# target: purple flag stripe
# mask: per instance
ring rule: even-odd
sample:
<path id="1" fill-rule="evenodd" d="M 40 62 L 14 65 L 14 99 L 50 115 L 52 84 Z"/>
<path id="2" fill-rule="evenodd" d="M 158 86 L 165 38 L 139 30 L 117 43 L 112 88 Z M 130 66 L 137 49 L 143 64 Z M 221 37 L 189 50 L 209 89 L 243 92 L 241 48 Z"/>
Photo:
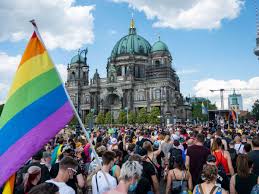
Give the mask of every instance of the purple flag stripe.
<path id="1" fill-rule="evenodd" d="M 7 181 L 9 177 L 13 174 L 33 155 L 39 150 L 52 138 L 58 133 L 60 129 L 64 127 L 73 117 L 73 111 L 71 106 L 68 100 L 64 105 L 51 115 L 44 120 L 39 124 L 27 133 L 8 149 L 5 153 L 0 156 L 0 187 Z M 26 122 L 31 122 L 29 121 L 23 121 Z M 34 140 L 37 139 L 37 141 Z"/>

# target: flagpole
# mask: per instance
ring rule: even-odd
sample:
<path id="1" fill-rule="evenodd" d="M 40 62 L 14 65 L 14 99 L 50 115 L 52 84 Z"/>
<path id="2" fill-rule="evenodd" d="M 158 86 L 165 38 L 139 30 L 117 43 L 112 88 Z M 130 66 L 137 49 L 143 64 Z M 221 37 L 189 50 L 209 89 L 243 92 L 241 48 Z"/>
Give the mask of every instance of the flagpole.
<path id="1" fill-rule="evenodd" d="M 49 57 L 50 59 L 53 64 L 58 76 L 62 83 L 62 85 L 64 89 L 66 95 L 71 106 L 78 121 L 82 129 L 86 136 L 87 140 L 90 144 L 90 147 L 101 170 L 104 176 L 109 188 L 111 189 L 111 186 L 109 181 L 107 177 L 105 172 L 103 171 L 101 161 L 100 161 L 98 156 L 95 150 L 89 137 L 89 135 L 85 128 L 83 123 L 72 101 L 65 87 L 64 83 L 56 66 L 53 62 L 50 56 Z M 34 28 L 35 32 L 39 38 L 41 42 L 47 51 L 47 49 L 39 32 L 35 20 L 31 20 L 30 22 L 31 22 Z"/>

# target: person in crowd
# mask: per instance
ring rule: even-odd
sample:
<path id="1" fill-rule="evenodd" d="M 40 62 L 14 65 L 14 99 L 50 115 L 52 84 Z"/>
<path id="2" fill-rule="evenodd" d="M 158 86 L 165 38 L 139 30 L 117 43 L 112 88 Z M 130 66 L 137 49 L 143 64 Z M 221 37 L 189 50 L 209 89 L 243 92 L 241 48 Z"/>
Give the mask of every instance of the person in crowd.
<path id="1" fill-rule="evenodd" d="M 93 158 L 91 163 L 90 163 L 88 171 L 88 175 L 92 174 L 94 171 L 94 174 L 97 168 L 98 168 L 99 164 L 96 158 Z M 98 156 L 99 161 L 102 162 L 102 157 L 103 153 L 107 150 L 105 146 L 101 146 L 97 148 L 96 151 L 96 152 Z"/>
<path id="2" fill-rule="evenodd" d="M 219 168 L 219 166 L 223 168 L 227 175 L 232 175 L 234 174 L 234 170 L 232 164 L 231 158 L 229 152 L 223 149 L 222 139 L 220 138 L 216 138 L 213 143 L 212 146 L 211 150 L 212 154 L 216 157 L 216 164 Z"/>
<path id="3" fill-rule="evenodd" d="M 218 138 L 222 139 L 222 143 L 223 147 L 224 150 L 228 150 L 228 148 L 227 141 L 223 138 L 222 137 L 222 132 L 220 128 L 218 129 L 217 129 L 215 133 L 214 138 L 211 139 L 211 147 L 213 143 L 216 138 Z"/>
<path id="4" fill-rule="evenodd" d="M 18 173 L 17 178 L 17 184 L 20 184 L 23 180 L 24 174 L 28 172 L 28 169 L 32 166 L 37 166 L 41 168 L 41 172 L 40 183 L 46 182 L 45 181 L 50 179 L 50 175 L 48 167 L 45 165 L 41 164 L 41 161 L 43 156 L 43 152 L 44 151 L 40 150 L 33 156 L 31 162 L 23 167 Z"/>
<path id="5" fill-rule="evenodd" d="M 204 180 L 204 182 L 195 186 L 193 192 L 193 194 L 227 194 L 227 191 L 226 191 L 220 187 L 216 185 L 216 183 L 218 172 L 216 165 L 205 164 L 203 167 L 202 174 L 202 176 Z"/>
<path id="6" fill-rule="evenodd" d="M 122 165 L 121 172 L 119 180 L 120 180 L 118 186 L 115 188 L 107 192 L 104 193 L 106 194 L 127 194 L 136 190 L 138 183 L 141 177 L 143 167 L 136 161 L 127 161 Z"/>
<path id="7" fill-rule="evenodd" d="M 229 191 L 229 188 L 230 180 L 226 173 L 223 169 L 217 167 L 218 169 L 218 173 L 216 183 L 216 185 L 226 190 L 227 191 Z M 206 163 L 210 165 L 215 165 L 216 167 L 216 157 L 214 155 L 210 154 L 207 159 L 207 162 Z"/>
<path id="8" fill-rule="evenodd" d="M 172 143 L 170 139 L 170 136 L 168 135 L 166 135 L 164 140 L 161 145 L 161 149 L 165 155 L 166 157 L 167 162 L 169 159 L 169 152 L 172 147 L 173 147 Z"/>
<path id="9" fill-rule="evenodd" d="M 43 151 L 43 156 L 41 160 L 41 163 L 39 164 L 45 165 L 50 171 L 51 167 L 51 154 L 49 152 L 45 151 L 44 153 Z"/>
<path id="10" fill-rule="evenodd" d="M 239 154 L 237 158 L 237 173 L 231 177 L 230 184 L 230 194 L 243 194 L 250 193 L 254 185 L 258 184 L 259 183 L 259 179 L 258 176 L 252 173 L 252 161 L 249 161 L 248 156 L 245 154 Z"/>
<path id="11" fill-rule="evenodd" d="M 137 154 L 134 154 L 129 157 L 129 161 L 136 161 L 140 164 L 141 164 L 143 168 L 141 177 L 140 178 L 137 185 L 135 192 L 137 194 L 157 193 L 158 193 L 158 181 L 155 172 L 154 168 L 149 162 L 145 162 L 145 159 L 141 157 L 141 156 Z M 153 191 L 155 192 L 152 192 L 152 187 L 154 188 Z M 154 187 L 151 185 L 155 185 L 155 187 Z M 157 181 L 154 181 L 155 180 Z"/>
<path id="12" fill-rule="evenodd" d="M 122 159 L 122 153 L 121 151 L 117 149 L 118 150 L 113 150 L 113 151 L 115 154 L 114 164 L 111 169 L 111 175 L 116 178 L 117 182 L 119 181 L 120 173 L 121 170 L 120 167 Z"/>
<path id="13" fill-rule="evenodd" d="M 161 175 L 162 168 L 160 164 L 158 163 L 157 158 L 160 153 L 161 153 L 161 147 L 159 144 L 159 149 L 155 151 L 154 152 L 152 144 L 149 141 L 145 141 L 143 144 L 143 149 L 147 151 L 146 157 L 148 162 L 149 162 L 153 165 L 157 172 L 158 177 L 158 181 L 160 179 Z"/>
<path id="14" fill-rule="evenodd" d="M 237 136 L 234 138 L 235 145 L 234 143 L 234 149 L 236 150 L 237 154 L 243 154 L 244 145 L 243 145 L 241 141 L 241 137 L 239 135 L 235 135 Z"/>
<path id="15" fill-rule="evenodd" d="M 117 182 L 115 178 L 109 174 L 109 173 L 111 169 L 114 164 L 114 160 L 116 156 L 116 154 L 112 151 L 105 151 L 102 156 L 102 169 L 96 172 L 97 173 L 93 175 L 92 180 L 92 193 L 95 194 L 101 194 L 112 189 L 116 188 L 117 184 Z"/>
<path id="16" fill-rule="evenodd" d="M 198 184 L 201 176 L 202 168 L 205 163 L 207 158 L 210 153 L 209 149 L 204 146 L 204 140 L 205 138 L 203 134 L 199 133 L 196 137 L 196 139 L 195 144 L 187 148 L 186 158 L 186 162 L 185 162 L 187 170 L 188 168 L 190 172 L 192 177 L 193 185 L 194 185 Z"/>
<path id="17" fill-rule="evenodd" d="M 75 190 L 75 193 L 77 193 L 77 187 L 83 189 L 85 186 L 85 181 L 83 176 L 82 171 L 79 165 L 78 165 L 77 169 L 77 173 L 71 178 L 66 182 L 67 185 L 71 187 Z M 75 156 L 73 148 L 69 145 L 70 146 L 65 146 L 64 145 L 62 154 L 60 154 L 59 159 L 58 161 L 62 160 L 62 158 L 70 156 L 69 157 L 75 158 Z M 52 166 L 50 172 L 51 178 L 56 178 L 58 174 L 59 170 L 59 167 L 60 163 L 58 162 L 53 165 Z"/>
<path id="18" fill-rule="evenodd" d="M 244 151 L 243 149 L 244 153 L 244 154 L 248 154 L 252 149 L 252 148 L 251 144 L 247 143 L 244 143 Z"/>
<path id="19" fill-rule="evenodd" d="M 232 163 L 232 165 L 234 169 L 235 172 L 236 170 L 236 165 L 237 153 L 234 147 L 235 144 L 234 141 L 230 141 L 229 146 L 228 152 L 229 152 Z"/>
<path id="20" fill-rule="evenodd" d="M 34 187 L 30 190 L 28 194 L 59 194 L 59 187 L 52 183 L 42 183 Z"/>
<path id="21" fill-rule="evenodd" d="M 65 156 L 59 163 L 59 170 L 57 176 L 53 179 L 46 181 L 48 183 L 52 183 L 59 187 L 59 193 L 62 194 L 75 194 L 75 190 L 71 187 L 66 184 L 69 180 L 69 179 L 73 179 L 74 175 L 78 174 L 77 173 L 77 170 L 78 164 L 76 160 L 69 156 Z"/>
<path id="22" fill-rule="evenodd" d="M 258 176 L 259 176 L 259 135 L 257 135 L 252 139 L 252 143 L 253 149 L 252 151 L 248 153 L 248 157 L 252 162 L 253 160 L 253 168 L 252 172 Z"/>
<path id="23" fill-rule="evenodd" d="M 26 194 L 35 186 L 39 184 L 40 184 L 41 174 L 41 168 L 37 166 L 30 166 L 27 171 L 28 172 L 24 175 L 23 182 L 23 183 L 17 187 L 16 186 L 15 193 L 18 194 Z"/>
<path id="24" fill-rule="evenodd" d="M 184 191 L 187 192 L 189 191 L 187 190 L 191 190 L 193 189 L 192 182 L 192 178 L 190 172 L 187 171 L 184 164 L 182 156 L 180 155 L 175 158 L 174 165 L 175 168 L 171 170 L 168 172 L 166 188 L 166 194 L 173 193 L 171 194 L 176 194 Z"/>

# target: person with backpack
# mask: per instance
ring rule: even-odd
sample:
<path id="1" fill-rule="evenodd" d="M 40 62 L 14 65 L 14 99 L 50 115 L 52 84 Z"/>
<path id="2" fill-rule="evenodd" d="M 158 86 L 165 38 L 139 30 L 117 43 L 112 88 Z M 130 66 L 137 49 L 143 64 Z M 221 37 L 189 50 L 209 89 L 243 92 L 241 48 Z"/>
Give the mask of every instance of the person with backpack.
<path id="1" fill-rule="evenodd" d="M 216 165 L 205 164 L 203 167 L 202 174 L 203 179 L 204 177 L 204 182 L 195 186 L 193 192 L 193 194 L 226 194 L 229 193 L 220 187 L 216 185 L 216 182 L 218 173 L 218 169 L 217 169 Z"/>
<path id="2" fill-rule="evenodd" d="M 216 164 L 218 168 L 219 169 L 223 171 L 223 170 L 225 171 L 227 175 L 232 175 L 234 174 L 234 170 L 232 164 L 232 163 L 229 152 L 223 149 L 223 147 L 222 140 L 220 138 L 216 138 L 214 142 L 213 143 L 211 150 L 212 154 L 216 157 Z"/>
<path id="3" fill-rule="evenodd" d="M 175 194 L 179 194 L 188 193 L 188 190 L 192 190 L 193 187 L 192 182 L 192 178 L 190 172 L 187 171 L 181 155 L 178 155 L 175 159 L 174 164 L 175 168 L 174 168 L 168 172 L 166 188 L 166 194 L 170 194 L 168 193 Z"/>
<path id="4" fill-rule="evenodd" d="M 218 168 L 218 173 L 216 183 L 216 185 L 226 190 L 227 191 L 229 191 L 230 178 L 229 178 L 224 170 Z M 207 161 L 206 163 L 210 165 L 215 165 L 216 167 L 216 157 L 212 154 L 208 156 Z"/>
<path id="5" fill-rule="evenodd" d="M 234 169 L 235 173 L 236 171 L 236 165 L 237 153 L 234 147 L 234 143 L 235 145 L 234 141 L 231 141 L 229 144 L 229 148 L 228 152 L 229 152 L 232 163 L 232 165 Z"/>

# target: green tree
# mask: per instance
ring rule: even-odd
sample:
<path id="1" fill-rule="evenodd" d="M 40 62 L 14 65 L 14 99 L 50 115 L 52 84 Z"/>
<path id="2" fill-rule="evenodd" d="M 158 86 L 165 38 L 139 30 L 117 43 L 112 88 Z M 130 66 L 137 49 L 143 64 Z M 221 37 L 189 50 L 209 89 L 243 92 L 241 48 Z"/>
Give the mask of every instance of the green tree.
<path id="1" fill-rule="evenodd" d="M 128 123 L 131 124 L 135 124 L 136 122 L 136 113 L 132 111 L 131 110 L 128 114 Z"/>
<path id="2" fill-rule="evenodd" d="M 94 114 L 91 112 L 89 112 L 86 117 L 85 120 L 86 125 L 88 126 L 90 122 L 94 122 Z"/>
<path id="3" fill-rule="evenodd" d="M 98 116 L 97 114 L 96 123 L 99 124 L 104 124 L 105 122 L 105 116 L 103 112 L 99 112 Z"/>
<path id="4" fill-rule="evenodd" d="M 148 116 L 148 122 L 151 124 L 160 124 L 160 120 L 159 115 L 160 117 L 160 109 L 157 107 L 152 107 L 151 110 L 150 114 Z"/>
<path id="5" fill-rule="evenodd" d="M 142 124 L 146 123 L 148 119 L 148 115 L 146 111 L 146 108 L 142 108 L 138 111 L 137 115 L 137 119 L 136 120 L 138 124 Z"/>
<path id="6" fill-rule="evenodd" d="M 0 107 L 0 115 L 1 115 L 4 105 L 5 104 L 1 104 Z"/>
<path id="7" fill-rule="evenodd" d="M 105 124 L 110 124 L 114 123 L 114 119 L 113 116 L 110 111 L 106 113 L 105 116 Z"/>
<path id="8" fill-rule="evenodd" d="M 202 101 L 198 102 L 192 103 L 192 118 L 194 119 L 198 119 L 200 121 L 207 121 L 208 119 L 208 115 L 206 114 L 202 114 Z M 215 104 L 210 104 L 212 103 L 208 100 L 204 101 L 203 102 L 204 106 L 210 110 L 216 110 L 217 108 Z"/>
<path id="9" fill-rule="evenodd" d="M 257 99 L 253 105 L 252 108 L 252 112 L 251 110 L 252 115 L 256 118 L 257 122 L 259 119 L 259 99 Z"/>
<path id="10" fill-rule="evenodd" d="M 126 112 L 121 110 L 118 117 L 118 123 L 121 124 L 126 124 L 127 122 L 127 116 Z"/>

